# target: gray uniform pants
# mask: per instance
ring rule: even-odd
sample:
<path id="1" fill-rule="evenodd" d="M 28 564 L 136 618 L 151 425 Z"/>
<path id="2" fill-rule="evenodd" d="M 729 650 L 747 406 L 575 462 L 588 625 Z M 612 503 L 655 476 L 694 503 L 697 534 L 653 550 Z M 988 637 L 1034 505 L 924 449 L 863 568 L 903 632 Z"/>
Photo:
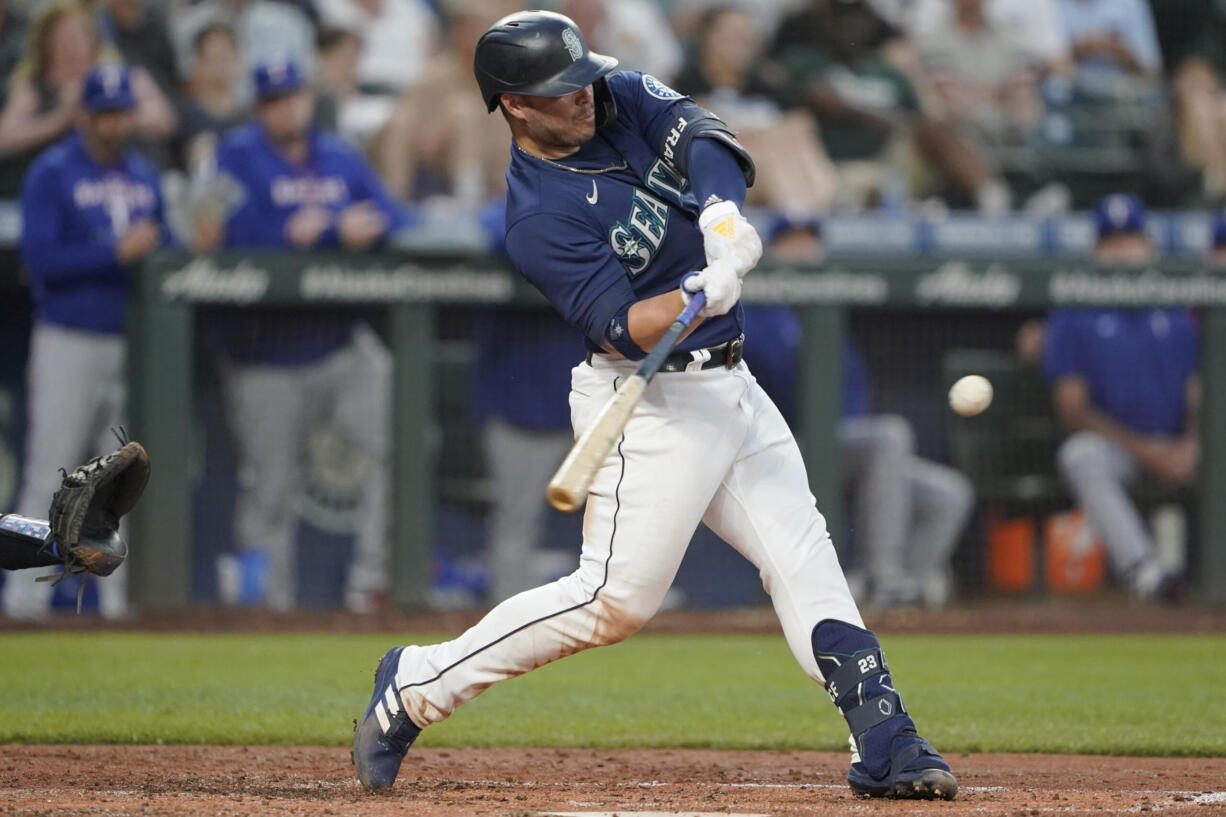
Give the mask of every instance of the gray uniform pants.
<path id="1" fill-rule="evenodd" d="M 544 493 L 549 480 L 569 451 L 574 439 L 570 429 L 550 430 L 532 430 L 512 425 L 499 417 L 488 422 L 483 431 L 484 448 L 493 492 L 493 505 L 490 518 L 488 556 L 487 562 L 491 576 L 490 600 L 497 602 L 538 585 L 551 577 L 543 575 L 539 568 L 546 508 Z"/>
<path id="2" fill-rule="evenodd" d="M 45 520 L 52 497 L 62 481 L 59 469 L 73 469 L 92 456 L 103 454 L 119 446 L 110 429 L 120 425 L 124 414 L 126 345 L 123 336 L 81 331 L 39 322 L 33 328 L 27 374 L 28 404 L 26 447 L 21 490 L 16 513 Z M 36 577 L 56 573 L 57 569 L 31 569 L 6 575 L 3 604 L 5 615 L 34 619 L 48 613 L 52 589 L 50 582 L 35 582 Z M 100 613 L 109 618 L 121 617 L 127 612 L 126 564 L 98 584 Z"/>
<path id="3" fill-rule="evenodd" d="M 1154 541 L 1127 489 L 1143 476 L 1143 465 L 1129 453 L 1102 435 L 1093 432 L 1083 431 L 1072 434 L 1061 446 L 1057 453 L 1058 468 L 1078 503 L 1085 511 L 1092 528 L 1102 536 L 1113 567 L 1120 576 L 1134 577 L 1138 568 L 1157 559 Z"/>
<path id="4" fill-rule="evenodd" d="M 945 570 L 974 504 L 974 490 L 966 477 L 954 468 L 916 457 L 914 433 L 908 421 L 898 415 L 872 415 L 843 419 L 838 428 L 843 483 L 851 485 L 856 548 L 853 571 L 864 573 L 873 586 L 875 602 L 918 600 L 922 581 L 931 573 Z"/>
<path id="5" fill-rule="evenodd" d="M 359 326 L 351 343 L 316 363 L 300 366 L 226 364 L 222 379 L 229 418 L 236 443 L 239 477 L 234 537 L 240 549 L 261 549 L 268 555 L 267 607 L 287 611 L 296 607 L 297 591 L 295 532 L 298 519 L 291 505 L 309 431 L 324 423 L 363 453 L 369 466 L 359 510 L 355 552 L 345 584 L 346 605 L 361 610 L 363 597 L 387 587 L 387 559 L 391 354 L 368 326 Z"/>

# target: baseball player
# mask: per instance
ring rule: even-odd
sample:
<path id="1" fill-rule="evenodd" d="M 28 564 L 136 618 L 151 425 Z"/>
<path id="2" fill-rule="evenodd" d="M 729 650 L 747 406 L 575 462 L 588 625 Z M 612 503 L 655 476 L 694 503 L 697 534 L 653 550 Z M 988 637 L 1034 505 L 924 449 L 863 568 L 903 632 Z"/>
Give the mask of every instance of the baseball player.
<path id="1" fill-rule="evenodd" d="M 958 785 L 942 757 L 919 734 L 892 681 L 876 637 L 864 627 L 809 487 L 799 449 L 781 415 L 741 361 L 741 280 L 761 256 L 761 241 L 738 210 L 754 172 L 753 163 L 721 120 L 647 74 L 615 70 L 616 60 L 590 51 L 578 28 L 565 16 L 535 11 L 509 15 L 486 31 L 477 46 L 473 67 L 489 110 L 500 109 L 513 134 L 508 172 L 507 249 L 516 266 L 584 336 L 588 355 L 572 370 L 571 418 L 579 435 L 698 290 L 707 293 L 702 319 L 665 364 L 592 483 L 586 507 L 580 565 L 572 575 L 509 598 L 456 640 L 432 646 L 395 647 L 381 658 L 369 707 L 354 731 L 353 758 L 360 781 L 372 791 L 392 786 L 404 754 L 420 731 L 492 685 L 578 651 L 622 641 L 643 626 L 664 599 L 695 528 L 701 520 L 758 567 L 794 656 L 808 675 L 825 687 L 849 724 L 853 751 L 848 780 L 854 792 L 883 797 L 953 798 Z"/>
<path id="2" fill-rule="evenodd" d="M 23 483 L 17 506 L 20 516 L 40 516 L 46 498 L 58 485 L 57 470 L 67 462 L 80 461 L 83 452 L 97 441 L 99 449 L 112 445 L 108 429 L 121 424 L 125 383 L 124 307 L 131 268 L 168 237 L 157 171 L 127 146 L 133 132 L 135 100 L 129 68 L 118 64 L 102 64 L 91 70 L 84 83 L 76 131 L 41 154 L 25 176 L 21 199 L 23 224 L 20 250 L 29 275 L 35 312 L 28 367 L 28 426 Z M 49 610 L 50 586 L 33 575 L 11 576 L 4 589 L 4 612 L 13 617 L 38 617 Z M 100 611 L 109 618 L 124 614 L 127 605 L 122 570 L 100 587 Z"/>
<path id="3" fill-rule="evenodd" d="M 1056 309 L 1048 316 L 1042 369 L 1051 386 L 1055 413 L 1068 436 L 1057 451 L 1057 467 L 1095 530 L 1101 534 L 1116 573 L 1141 599 L 1175 602 L 1181 597 L 1183 578 L 1167 570 L 1159 559 L 1153 537 L 1127 490 L 1146 476 L 1171 489 L 1186 486 L 1195 480 L 1201 453 L 1199 432 L 1202 383 L 1199 372 L 1199 332 L 1188 309 L 1175 307 Z M 1145 231 L 1146 215 L 1142 202 L 1131 194 L 1115 194 L 1104 198 L 1094 207 L 1098 238 L 1094 257 L 1101 264 L 1141 264 L 1152 260 L 1155 250 Z"/>
<path id="4" fill-rule="evenodd" d="M 242 551 L 264 551 L 269 564 L 265 601 L 271 609 L 292 610 L 297 601 L 296 552 L 293 544 L 296 519 L 289 507 L 295 472 L 311 423 L 327 423 L 351 442 L 369 467 L 360 516 L 362 522 L 344 592 L 346 606 L 359 613 L 367 610 L 386 582 L 387 500 L 391 358 L 387 349 L 367 325 L 347 312 L 245 311 L 217 315 L 210 335 L 223 363 L 222 384 L 240 465 L 235 534 Z M 224 222 L 196 224 L 197 249 L 285 247 L 296 250 L 373 248 L 406 223 L 405 212 L 388 193 L 362 157 L 339 139 L 312 127 L 313 98 L 300 67 L 289 59 L 274 59 L 255 68 L 256 121 L 230 133 L 218 147 L 217 170 L 241 196 Z"/>

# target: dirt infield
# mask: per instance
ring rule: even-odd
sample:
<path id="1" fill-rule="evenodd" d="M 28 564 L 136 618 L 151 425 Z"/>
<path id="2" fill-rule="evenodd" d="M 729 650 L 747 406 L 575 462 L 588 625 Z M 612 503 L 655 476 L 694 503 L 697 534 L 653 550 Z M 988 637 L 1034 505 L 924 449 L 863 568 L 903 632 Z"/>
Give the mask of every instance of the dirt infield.
<path id="1" fill-rule="evenodd" d="M 857 814 L 1034 817 L 1041 815 L 1151 813 L 1205 817 L 1226 812 L 1226 759 L 1176 759 L 1033 755 L 951 755 L 963 788 L 955 802 L 909 803 L 861 799 L 852 795 L 843 781 L 846 754 L 786 751 L 478 749 L 428 749 L 411 751 L 392 792 L 372 797 L 361 790 L 352 773 L 346 749 L 311 747 L 89 746 L 30 746 L 0 745 L 0 815 L 124 815 L 289 815 L 454 817 L 462 814 L 528 817 L 553 811 L 578 812 L 720 812 L 795 815 Z"/>

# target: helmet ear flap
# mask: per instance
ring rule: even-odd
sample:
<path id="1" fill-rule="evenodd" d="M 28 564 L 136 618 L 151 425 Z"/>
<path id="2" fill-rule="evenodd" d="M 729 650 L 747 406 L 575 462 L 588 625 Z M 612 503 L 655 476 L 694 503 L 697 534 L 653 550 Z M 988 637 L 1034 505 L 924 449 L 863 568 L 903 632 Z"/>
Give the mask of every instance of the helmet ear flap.
<path id="1" fill-rule="evenodd" d="M 617 118 L 617 112 L 616 103 L 605 77 L 601 77 L 593 83 L 593 91 L 595 111 L 595 123 L 597 128 L 602 128 L 614 124 Z"/>

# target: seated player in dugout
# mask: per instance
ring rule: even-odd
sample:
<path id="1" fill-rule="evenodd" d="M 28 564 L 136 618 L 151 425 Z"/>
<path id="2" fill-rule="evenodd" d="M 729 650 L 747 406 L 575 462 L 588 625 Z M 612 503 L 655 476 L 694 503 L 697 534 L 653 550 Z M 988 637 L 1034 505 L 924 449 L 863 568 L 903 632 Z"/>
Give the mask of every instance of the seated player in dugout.
<path id="1" fill-rule="evenodd" d="M 580 564 L 570 575 L 507 599 L 459 637 L 442 645 L 394 647 L 379 661 L 372 698 L 355 731 L 352 756 L 359 779 L 371 791 L 392 787 L 408 748 L 423 728 L 448 718 L 457 707 L 497 683 L 581 650 L 619 642 L 634 633 L 659 609 L 700 520 L 757 566 L 793 654 L 805 673 L 825 688 L 848 724 L 852 751 L 848 782 L 858 794 L 896 798 L 954 798 L 958 784 L 940 754 L 917 733 L 874 634 L 865 628 L 810 490 L 800 451 L 784 419 L 742 361 L 741 280 L 760 260 L 761 240 L 739 211 L 755 172 L 751 159 L 721 119 L 647 74 L 616 70 L 617 60 L 591 52 L 576 24 L 562 15 L 534 10 L 505 17 L 481 35 L 473 65 L 487 108 L 506 117 L 513 137 L 508 175 L 507 251 L 515 265 L 585 337 L 586 356 L 572 369 L 571 418 L 578 437 L 698 292 L 706 294 L 699 321 L 671 352 L 595 476 L 587 497 Z"/>

